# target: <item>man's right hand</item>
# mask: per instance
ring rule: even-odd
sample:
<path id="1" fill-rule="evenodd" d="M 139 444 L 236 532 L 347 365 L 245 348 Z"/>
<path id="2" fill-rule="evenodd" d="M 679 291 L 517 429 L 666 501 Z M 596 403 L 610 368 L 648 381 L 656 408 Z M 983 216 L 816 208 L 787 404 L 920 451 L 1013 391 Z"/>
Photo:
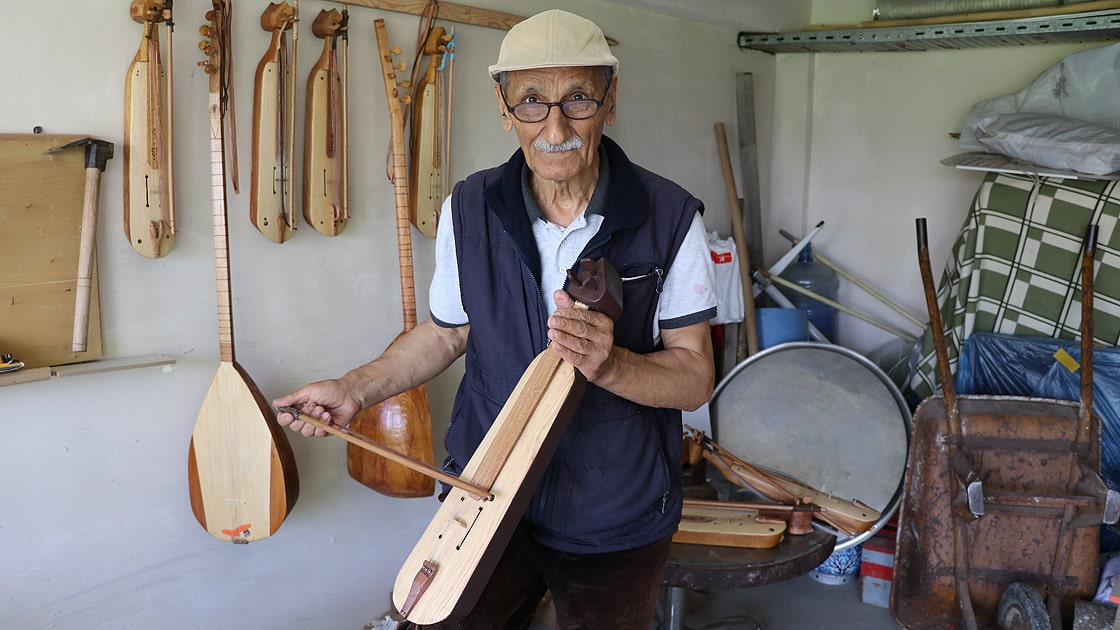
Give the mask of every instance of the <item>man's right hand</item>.
<path id="1" fill-rule="evenodd" d="M 305 414 L 337 426 L 347 426 L 362 407 L 341 380 L 333 379 L 309 384 L 272 402 L 275 408 L 293 407 Z M 303 422 L 287 412 L 280 412 L 277 416 L 278 423 L 306 436 L 326 437 L 327 432 L 310 424 Z"/>

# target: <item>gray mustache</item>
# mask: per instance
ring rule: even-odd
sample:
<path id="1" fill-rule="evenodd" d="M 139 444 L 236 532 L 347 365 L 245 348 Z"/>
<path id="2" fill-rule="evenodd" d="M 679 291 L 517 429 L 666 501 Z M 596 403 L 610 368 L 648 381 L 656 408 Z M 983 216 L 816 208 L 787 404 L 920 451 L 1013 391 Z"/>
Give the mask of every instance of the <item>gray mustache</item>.
<path id="1" fill-rule="evenodd" d="M 578 136 L 573 136 L 559 144 L 553 144 L 549 142 L 542 137 L 538 137 L 533 143 L 533 148 L 539 152 L 546 153 L 560 153 L 583 148 L 585 142 Z"/>

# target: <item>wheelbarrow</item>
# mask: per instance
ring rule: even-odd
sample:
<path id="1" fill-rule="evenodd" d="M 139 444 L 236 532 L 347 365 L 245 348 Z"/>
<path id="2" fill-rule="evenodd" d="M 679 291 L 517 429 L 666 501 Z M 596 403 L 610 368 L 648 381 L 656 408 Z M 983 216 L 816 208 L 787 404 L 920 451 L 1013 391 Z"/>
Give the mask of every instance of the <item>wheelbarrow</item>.
<path id="1" fill-rule="evenodd" d="M 943 393 L 927 399 L 916 409 L 901 510 L 890 604 L 891 615 L 900 626 L 911 630 L 1002 628 L 1038 630 L 1067 628 L 1072 622 L 1074 601 L 1091 598 L 1096 590 L 1100 523 L 1115 523 L 1120 513 L 1120 495 L 1108 489 L 1099 476 L 1100 441 L 1099 418 L 1092 412 L 1092 278 L 1097 226 L 1090 225 L 1084 241 L 1081 265 L 1082 285 L 1080 402 L 1001 396 L 956 396 L 929 262 L 925 219 L 917 219 L 919 260 Z"/>

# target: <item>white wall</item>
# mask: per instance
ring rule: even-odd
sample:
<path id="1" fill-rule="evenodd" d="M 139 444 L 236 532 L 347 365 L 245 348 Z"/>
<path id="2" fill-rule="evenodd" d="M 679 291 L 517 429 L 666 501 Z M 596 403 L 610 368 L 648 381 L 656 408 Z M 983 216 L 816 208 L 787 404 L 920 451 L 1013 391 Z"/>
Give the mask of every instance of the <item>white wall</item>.
<path id="1" fill-rule="evenodd" d="M 39 124 L 49 133 L 85 133 L 116 142 L 117 154 L 103 177 L 98 243 L 104 345 L 106 358 L 164 353 L 177 359 L 175 366 L 81 376 L 0 388 L 4 435 L 0 447 L 0 627 L 16 630 L 54 628 L 358 628 L 387 609 L 391 585 L 400 563 L 435 510 L 435 501 L 385 498 L 349 480 L 342 441 L 292 438 L 301 481 L 300 498 L 284 525 L 269 539 L 241 547 L 219 542 L 200 529 L 189 509 L 186 474 L 187 446 L 198 409 L 218 363 L 210 209 L 206 77 L 198 67 L 197 30 L 209 1 L 176 1 L 175 141 L 178 238 L 169 257 L 150 261 L 133 252 L 121 230 L 123 80 L 141 36 L 124 3 L 60 1 L 0 3 L 0 86 L 0 132 L 27 132 Z M 276 246 L 249 226 L 247 192 L 230 198 L 229 214 L 237 358 L 270 399 L 312 379 L 335 376 L 379 353 L 401 329 L 392 189 L 383 174 L 389 132 L 371 21 L 382 16 L 409 60 L 418 18 L 352 6 L 350 118 L 351 223 L 341 237 L 326 238 L 304 225 L 290 242 Z M 774 92 L 774 58 L 737 49 L 734 29 L 690 22 L 592 0 L 562 3 L 594 19 L 620 43 L 621 74 L 619 123 L 609 131 L 638 162 L 676 180 L 707 201 L 709 226 L 726 234 L 730 226 L 711 125 L 724 120 L 735 138 L 734 75 L 754 71 L 757 94 Z M 505 161 L 516 141 L 501 132 L 485 68 L 495 58 L 502 32 L 458 25 L 452 177 Z M 247 191 L 252 72 L 269 39 L 256 25 L 266 0 L 239 0 L 234 29 L 242 182 Z M 299 72 L 304 75 L 322 47 L 310 34 L 309 21 L 329 3 L 304 0 Z M 453 369 L 430 386 L 435 423 L 445 422 L 459 374 Z M 432 244 L 414 231 L 417 286 L 426 287 L 432 264 Z M 477 5 L 525 14 L 549 7 L 551 2 L 497 0 Z M 761 120 L 771 119 L 773 104 L 759 103 Z M 769 124 L 759 124 L 764 148 L 770 144 Z M 426 317 L 427 297 L 421 289 L 417 309 Z"/>
<path id="2" fill-rule="evenodd" d="M 917 52 L 862 52 L 777 54 L 777 62 L 769 207 L 763 218 L 765 263 L 770 264 L 790 245 L 778 232 L 779 228 L 801 235 L 822 219 L 827 224 L 813 242 L 816 249 L 922 319 L 927 320 L 916 255 L 914 219 L 927 217 L 933 273 L 939 279 L 950 248 L 983 175 L 973 171 L 962 171 L 939 164 L 939 160 L 961 152 L 949 133 L 959 131 L 973 102 L 1018 91 L 1066 54 L 1092 46 L 1071 44 Z M 920 334 L 916 326 L 847 281 L 841 280 L 839 302 L 904 331 Z M 839 343 L 865 353 L 895 339 L 893 335 L 843 313 L 839 316 Z M 850 24 L 871 20 L 869 0 L 819 0 L 814 3 L 813 23 Z"/>

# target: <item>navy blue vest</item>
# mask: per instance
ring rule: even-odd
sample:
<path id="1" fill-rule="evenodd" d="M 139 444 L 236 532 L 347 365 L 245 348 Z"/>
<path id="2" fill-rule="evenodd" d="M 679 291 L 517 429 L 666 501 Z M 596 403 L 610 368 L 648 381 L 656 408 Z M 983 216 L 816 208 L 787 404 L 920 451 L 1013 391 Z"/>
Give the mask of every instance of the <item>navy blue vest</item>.
<path id="1" fill-rule="evenodd" d="M 476 173 L 455 186 L 453 197 L 454 231 L 463 304 L 470 321 L 465 368 L 446 437 L 447 469 L 458 474 L 474 452 L 532 359 L 547 347 L 547 313 L 539 282 L 540 260 L 522 194 L 521 175 L 526 160 L 520 150 L 503 166 Z M 590 384 L 523 518 L 540 542 L 560 550 L 585 553 L 614 551 L 644 545 L 674 533 L 679 522 L 681 506 L 679 471 L 682 431 L 680 411 L 640 406 Z M 615 344 L 640 354 L 660 349 L 651 334 L 662 282 L 697 211 L 704 211 L 701 202 L 674 183 L 631 163 L 617 144 L 603 136 L 610 172 L 610 188 L 603 224 L 580 257 L 606 257 L 623 278 L 623 314 L 615 326 Z"/>

